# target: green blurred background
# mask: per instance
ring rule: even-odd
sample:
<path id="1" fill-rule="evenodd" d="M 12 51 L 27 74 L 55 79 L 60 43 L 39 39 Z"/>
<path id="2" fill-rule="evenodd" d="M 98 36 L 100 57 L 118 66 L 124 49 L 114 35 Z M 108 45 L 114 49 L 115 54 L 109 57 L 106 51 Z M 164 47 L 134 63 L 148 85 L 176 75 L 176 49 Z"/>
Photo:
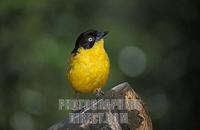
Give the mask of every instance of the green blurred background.
<path id="1" fill-rule="evenodd" d="M 199 21 L 200 12 L 199 5 L 197 0 L 136 0 L 128 1 L 119 0 L 115 1 L 107 0 L 34 0 L 0 0 L 0 91 L 0 130 L 43 130 L 49 127 L 56 122 L 63 119 L 67 115 L 67 111 L 58 111 L 58 99 L 63 98 L 70 98 L 74 96 L 74 92 L 69 86 L 66 80 L 65 73 L 67 60 L 74 46 L 77 36 L 83 31 L 90 29 L 94 29 L 110 31 L 109 35 L 105 39 L 105 46 L 111 60 L 111 71 L 109 80 L 104 89 L 105 91 L 121 82 L 128 81 L 148 104 L 153 123 L 154 129 L 167 130 L 175 130 L 200 129 L 199 91 L 200 83 L 200 53 Z"/>

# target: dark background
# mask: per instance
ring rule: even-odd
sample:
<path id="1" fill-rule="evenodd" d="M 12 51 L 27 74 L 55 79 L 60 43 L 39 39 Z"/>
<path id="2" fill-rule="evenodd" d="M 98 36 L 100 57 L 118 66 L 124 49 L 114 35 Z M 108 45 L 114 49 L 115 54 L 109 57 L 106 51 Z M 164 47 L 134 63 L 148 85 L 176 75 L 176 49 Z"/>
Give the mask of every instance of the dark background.
<path id="1" fill-rule="evenodd" d="M 120 0 L 115 1 L 107 0 L 100 0 L 96 1 L 92 0 L 0 0 L 0 91 L 0 130 L 44 130 L 56 122 L 63 119 L 67 115 L 67 111 L 62 111 L 58 110 L 58 99 L 63 98 L 70 98 L 74 96 L 73 90 L 69 86 L 66 79 L 65 74 L 67 60 L 74 45 L 76 39 L 79 33 L 88 29 L 106 30 L 111 31 L 105 40 L 105 46 L 111 60 L 111 71 L 109 80 L 104 89 L 104 92 L 117 84 L 124 81 L 128 81 L 147 103 L 149 108 L 155 130 L 175 130 L 200 129 L 200 112 L 199 108 L 200 104 L 199 100 L 200 96 L 199 92 L 200 82 L 200 43 L 199 45 L 200 36 L 199 26 L 200 6 L 197 0 L 134 0 L 130 1 Z"/>

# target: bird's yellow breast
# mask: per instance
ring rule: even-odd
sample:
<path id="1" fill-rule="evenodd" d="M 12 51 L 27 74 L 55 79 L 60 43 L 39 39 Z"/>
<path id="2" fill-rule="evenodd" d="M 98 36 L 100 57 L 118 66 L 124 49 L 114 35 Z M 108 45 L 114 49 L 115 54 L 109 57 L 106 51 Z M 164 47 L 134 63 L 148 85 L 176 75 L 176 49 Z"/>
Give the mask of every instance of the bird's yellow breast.
<path id="1" fill-rule="evenodd" d="M 109 59 L 105 50 L 104 49 L 104 42 L 102 38 L 101 40 L 95 43 L 93 47 L 89 49 L 79 48 L 77 53 L 76 54 L 71 56 L 67 72 L 67 77 L 72 87 L 77 91 L 83 93 L 90 93 L 94 92 L 99 88 L 103 87 L 105 84 L 108 78 L 110 64 L 109 63 Z"/>

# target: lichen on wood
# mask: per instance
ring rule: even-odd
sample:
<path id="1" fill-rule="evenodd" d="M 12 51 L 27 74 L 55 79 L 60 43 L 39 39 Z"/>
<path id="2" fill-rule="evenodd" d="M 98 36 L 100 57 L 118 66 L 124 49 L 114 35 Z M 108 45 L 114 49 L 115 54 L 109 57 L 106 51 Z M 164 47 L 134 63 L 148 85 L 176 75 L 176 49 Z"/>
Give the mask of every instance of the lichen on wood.
<path id="1" fill-rule="evenodd" d="M 91 123 L 91 120 L 98 120 L 98 119 L 95 114 L 92 115 L 90 119 L 81 124 L 73 124 L 69 123 L 69 117 L 66 117 L 64 120 L 57 123 L 50 127 L 48 130 L 152 130 L 152 124 L 147 108 L 145 104 L 140 97 L 127 82 L 118 85 L 112 88 L 112 89 L 105 93 L 105 95 L 101 97 L 95 105 L 99 105 L 98 104 L 101 100 L 108 99 L 123 99 L 125 103 L 123 104 L 125 105 L 127 109 L 123 110 L 117 108 L 117 106 L 115 110 L 106 109 L 108 110 L 92 110 L 91 107 L 84 108 L 80 113 L 82 114 L 87 113 L 96 113 L 100 112 L 105 114 L 106 115 L 104 121 L 105 119 L 104 123 L 95 124 Z M 122 113 L 120 112 L 127 113 L 128 115 L 128 121 L 127 123 L 123 123 L 119 122 L 116 118 L 115 113 Z M 133 101 L 133 107 L 128 107 L 129 103 L 129 100 Z"/>

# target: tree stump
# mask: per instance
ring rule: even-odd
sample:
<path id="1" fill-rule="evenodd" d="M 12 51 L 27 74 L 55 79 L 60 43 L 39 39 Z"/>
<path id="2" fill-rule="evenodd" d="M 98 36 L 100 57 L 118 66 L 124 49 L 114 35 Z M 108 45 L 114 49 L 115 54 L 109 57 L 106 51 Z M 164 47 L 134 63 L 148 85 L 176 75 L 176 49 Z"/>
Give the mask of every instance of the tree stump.
<path id="1" fill-rule="evenodd" d="M 105 95 L 95 103 L 91 105 L 98 105 L 102 101 L 106 99 L 123 99 L 125 107 L 126 106 L 131 104 L 129 104 L 130 102 L 128 101 L 132 101 L 132 105 L 134 106 L 130 108 L 128 107 L 127 106 L 125 110 L 122 110 L 116 107 L 115 108 L 114 110 L 108 109 L 101 111 L 103 110 L 92 110 L 91 106 L 85 108 L 81 111 L 80 112 L 80 116 L 81 114 L 90 113 L 98 113 L 100 112 L 105 114 L 106 116 L 103 118 L 104 122 L 99 124 L 95 124 L 90 120 L 98 120 L 98 119 L 95 114 L 92 114 L 91 118 L 89 120 L 85 120 L 85 122 L 81 124 L 74 124 L 70 123 L 69 118 L 70 117 L 66 117 L 64 120 L 57 123 L 50 127 L 48 130 L 152 130 L 152 124 L 147 108 L 145 104 L 139 96 L 132 88 L 127 82 L 118 85 L 112 88 L 112 89 L 105 93 Z M 123 113 L 127 113 L 128 117 L 128 122 L 122 123 L 117 120 L 116 112 L 117 113 Z M 76 117 L 79 118 L 79 116 Z"/>

